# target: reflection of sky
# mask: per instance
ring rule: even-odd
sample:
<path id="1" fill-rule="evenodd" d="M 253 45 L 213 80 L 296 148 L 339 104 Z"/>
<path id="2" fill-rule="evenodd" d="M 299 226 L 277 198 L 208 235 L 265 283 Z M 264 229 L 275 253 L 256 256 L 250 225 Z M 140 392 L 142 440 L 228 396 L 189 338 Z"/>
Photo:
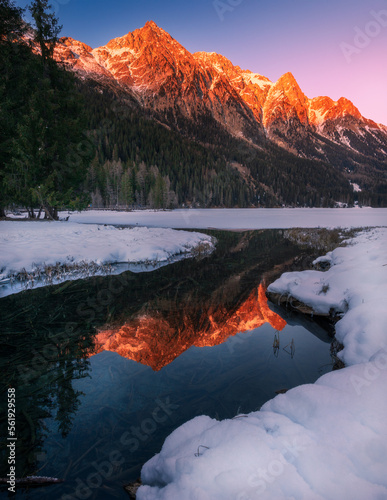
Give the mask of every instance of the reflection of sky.
<path id="1" fill-rule="evenodd" d="M 150 368 L 110 352 L 105 351 L 90 358 L 92 376 L 73 382 L 75 389 L 83 392 L 82 403 L 76 417 L 90 428 L 95 427 L 102 407 L 110 411 L 113 407 L 121 412 L 124 426 L 121 431 L 128 430 L 128 425 L 137 413 L 149 416 L 158 399 L 163 401 L 167 398 L 180 409 L 171 417 L 180 419 L 182 423 L 196 415 L 205 414 L 212 417 L 231 418 L 238 412 L 249 412 L 259 409 L 262 404 L 276 395 L 276 390 L 287 389 L 306 383 L 312 383 L 318 378 L 332 369 L 329 344 L 319 339 L 300 325 L 288 325 L 279 333 L 280 348 L 276 357 L 273 352 L 273 340 L 276 332 L 268 323 L 259 328 L 230 338 L 223 344 L 210 347 L 192 347 L 168 365 L 156 373 Z M 294 338 L 295 352 L 293 359 L 284 349 Z"/>
<path id="2" fill-rule="evenodd" d="M 143 26 L 151 18 L 190 51 L 214 51 L 227 57 L 235 64 L 275 80 L 288 71 L 292 72 L 307 96 L 328 95 L 334 99 L 344 96 L 353 101 L 363 115 L 376 121 L 387 124 L 387 101 L 384 97 L 387 81 L 387 68 L 385 61 L 387 34 L 387 6 L 384 0 L 322 0 L 318 2 L 309 0 L 277 0 L 273 2 L 263 2 L 259 0 L 197 0 L 193 2 L 146 0 L 139 2 L 132 0 L 52 0 L 63 28 L 62 34 L 82 41 L 94 47 L 106 44 L 111 38 L 118 37 Z M 367 28 L 372 38 L 358 41 L 363 47 L 346 60 L 341 47 L 342 42 L 355 46 L 356 27 L 363 31 Z M 385 26 L 376 23 L 371 12 L 385 12 Z M 18 0 L 19 5 L 25 4 L 27 0 Z"/>
<path id="3" fill-rule="evenodd" d="M 219 419 L 230 418 L 259 409 L 263 403 L 275 396 L 277 390 L 314 382 L 321 375 L 331 371 L 329 345 L 299 325 L 288 325 L 280 333 L 280 346 L 278 357 L 274 356 L 272 347 L 275 331 L 268 323 L 259 328 L 233 337 L 223 344 L 211 347 L 192 347 L 158 372 L 114 353 L 105 351 L 90 358 L 90 376 L 72 382 L 75 390 L 82 391 L 81 404 L 75 416 L 72 429 L 65 439 L 54 433 L 54 425 L 49 420 L 50 433 L 41 456 L 44 474 L 62 478 L 66 471 L 66 482 L 36 495 L 31 491 L 31 500 L 48 500 L 65 497 L 65 493 L 72 495 L 81 482 L 86 482 L 90 474 L 95 474 L 96 470 L 108 470 L 107 461 L 113 452 L 124 459 L 120 474 L 117 470 L 112 477 L 103 476 L 104 485 L 112 490 L 112 495 L 106 496 L 106 489 L 96 489 L 94 498 L 98 500 L 116 497 L 123 500 L 128 498 L 121 485 L 133 481 L 139 476 L 142 465 L 160 450 L 165 438 L 175 429 L 195 416 L 204 415 Z M 283 348 L 294 338 L 296 351 L 293 359 Z"/>
<path id="4" fill-rule="evenodd" d="M 223 402 L 229 399 L 234 408 L 230 407 L 222 418 L 234 416 L 243 399 L 248 406 L 249 396 L 257 401 L 250 407 L 244 407 L 242 411 L 251 411 L 275 395 L 276 390 L 313 382 L 320 376 L 332 370 L 329 337 L 322 328 L 317 327 L 317 334 L 312 333 L 299 324 L 287 325 L 278 333 L 270 324 L 265 324 L 258 328 L 229 338 L 221 345 L 206 347 L 197 347 L 193 346 L 156 373 L 150 368 L 112 353 L 105 351 L 90 358 L 91 368 L 91 378 L 84 378 L 73 383 L 75 388 L 84 392 L 83 405 L 80 411 L 90 415 L 92 406 L 98 406 L 97 401 L 101 393 L 108 393 L 112 405 L 129 405 L 131 410 L 138 411 L 144 398 L 150 398 L 150 405 L 157 398 L 166 394 L 179 403 L 178 398 L 185 398 L 190 405 L 188 392 L 205 394 L 210 393 L 223 393 Z M 280 346 L 277 356 L 273 355 L 273 344 L 274 334 L 280 337 Z M 285 348 L 294 339 L 295 353 L 293 359 Z"/>

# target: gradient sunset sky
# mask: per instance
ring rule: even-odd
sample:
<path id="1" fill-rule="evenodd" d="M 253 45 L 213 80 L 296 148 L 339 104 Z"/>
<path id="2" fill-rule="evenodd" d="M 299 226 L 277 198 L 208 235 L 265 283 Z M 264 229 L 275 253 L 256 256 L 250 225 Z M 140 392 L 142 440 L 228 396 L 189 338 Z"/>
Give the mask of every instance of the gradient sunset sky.
<path id="1" fill-rule="evenodd" d="M 149 19 L 154 21 L 191 52 L 201 51 L 216 52 L 226 56 L 234 64 L 266 76 L 273 82 L 288 71 L 292 72 L 307 97 L 327 95 L 336 100 L 342 96 L 349 98 L 365 117 L 387 125 L 387 2 L 383 0 L 274 0 L 270 2 L 258 0 L 197 0 L 193 1 L 168 0 L 50 0 L 63 27 L 61 36 L 70 36 L 87 44 L 94 48 L 106 44 L 110 39 L 121 36 L 143 26 Z M 28 2 L 24 0 L 18 0 L 16 4 L 24 7 Z M 347 55 L 343 53 L 343 44 L 347 44 L 345 48 Z"/>

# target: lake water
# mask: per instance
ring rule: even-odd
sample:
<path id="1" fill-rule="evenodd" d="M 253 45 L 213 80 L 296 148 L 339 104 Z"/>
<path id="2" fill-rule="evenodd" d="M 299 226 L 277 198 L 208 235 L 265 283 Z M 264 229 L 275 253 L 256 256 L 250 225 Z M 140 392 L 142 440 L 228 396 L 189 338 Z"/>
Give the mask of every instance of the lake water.
<path id="1" fill-rule="evenodd" d="M 147 273 L 125 273 L 119 276 L 99 277 L 24 292 L 0 300 L 1 351 L 0 366 L 2 394 L 1 409 L 2 437 L 6 435 L 5 408 L 6 387 L 16 387 L 17 429 L 17 477 L 34 474 L 65 479 L 63 484 L 19 491 L 16 498 L 41 499 L 128 499 L 122 486 L 139 477 L 142 464 L 159 451 L 165 438 L 177 427 L 194 416 L 205 414 L 215 419 L 233 418 L 258 409 L 278 392 L 301 384 L 314 382 L 319 376 L 331 370 L 330 339 L 327 332 L 313 322 L 274 312 L 265 298 L 265 285 L 284 271 L 303 267 L 317 253 L 310 249 L 302 249 L 284 237 L 281 230 L 240 232 L 211 231 L 218 241 L 216 251 L 209 257 L 185 260 Z M 1 477 L 7 474 L 6 455 L 3 447 Z"/>

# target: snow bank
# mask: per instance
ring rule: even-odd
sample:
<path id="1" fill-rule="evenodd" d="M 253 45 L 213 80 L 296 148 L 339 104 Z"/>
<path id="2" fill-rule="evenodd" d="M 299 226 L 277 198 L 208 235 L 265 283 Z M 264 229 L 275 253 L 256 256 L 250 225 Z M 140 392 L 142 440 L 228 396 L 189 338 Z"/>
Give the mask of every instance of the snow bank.
<path id="1" fill-rule="evenodd" d="M 331 268 L 325 272 L 317 271 L 309 271 L 285 273 L 275 282 L 269 286 L 268 291 L 291 296 L 312 307 L 315 312 L 322 313 L 337 312 L 346 314 L 336 325 L 336 338 L 346 347 L 339 355 L 347 365 L 366 362 L 378 351 L 384 342 L 387 344 L 387 272 L 387 230 L 383 228 L 364 232 L 352 241 L 349 246 L 338 248 L 323 257 L 316 259 L 315 263 L 323 261 L 329 262 Z"/>
<path id="2" fill-rule="evenodd" d="M 385 306 L 387 290 L 387 229 L 378 229 L 360 234 L 350 246 L 333 251 L 326 257 L 333 267 L 326 272 L 287 273 L 269 287 L 275 292 L 296 294 L 314 307 L 328 310 L 332 307 L 346 312 L 337 325 L 337 336 L 345 345 L 342 357 L 350 366 L 323 376 L 314 384 L 302 385 L 276 397 L 267 403 L 259 411 L 219 422 L 204 416 L 195 418 L 177 429 L 166 439 L 161 451 L 145 464 L 142 470 L 143 485 L 138 491 L 137 500 L 283 500 L 287 499 L 324 500 L 350 499 L 355 500 L 383 500 L 387 498 L 387 399 L 384 394 L 387 383 L 387 337 Z M 320 292 L 324 285 L 325 294 Z"/>
<path id="3" fill-rule="evenodd" d="M 44 222 L 0 221 L 0 271 L 4 278 L 25 268 L 27 272 L 32 271 L 35 265 L 53 265 L 57 262 L 65 263 L 85 261 L 89 262 L 93 261 L 99 264 L 123 262 L 142 262 L 148 260 L 164 261 L 175 255 L 188 252 L 201 243 L 214 247 L 210 236 L 193 232 L 178 231 L 171 229 L 149 228 L 143 227 L 121 229 L 111 226 L 85 225 L 69 222 Z"/>
<path id="4" fill-rule="evenodd" d="M 181 209 L 169 211 L 161 211 L 147 210 L 127 212 L 120 212 L 96 210 L 70 214 L 70 220 L 74 222 L 87 223 L 97 223 L 137 225 L 160 227 L 185 228 L 211 228 L 235 230 L 250 229 L 281 229 L 299 227 L 307 228 L 324 227 L 352 227 L 385 226 L 387 221 L 387 208 L 353 208 L 349 209 L 299 208 L 295 209 L 285 208 L 255 209 Z M 64 212 L 61 216 L 67 216 L 69 212 Z"/>

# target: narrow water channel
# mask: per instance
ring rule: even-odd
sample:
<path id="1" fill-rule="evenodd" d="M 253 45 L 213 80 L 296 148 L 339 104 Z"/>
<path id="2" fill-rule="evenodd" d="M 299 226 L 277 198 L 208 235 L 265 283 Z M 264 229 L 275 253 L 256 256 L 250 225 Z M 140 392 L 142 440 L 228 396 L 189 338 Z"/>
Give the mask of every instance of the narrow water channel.
<path id="1" fill-rule="evenodd" d="M 284 237 L 281 230 L 243 232 L 211 231 L 217 239 L 216 251 L 210 256 L 181 261 L 148 273 L 125 273 L 119 276 L 100 277 L 32 290 L 0 299 L 1 352 L 0 357 L 1 395 L 1 436 L 5 436 L 5 396 L 7 387 L 16 387 L 17 429 L 17 477 L 34 474 L 65 479 L 62 484 L 19 491 L 16 498 L 41 499 L 128 499 L 122 486 L 139 477 L 142 464 L 159 451 L 165 438 L 178 426 L 197 415 L 206 414 L 215 419 L 232 418 L 255 410 L 278 393 L 304 383 L 310 383 L 332 369 L 329 335 L 313 322 L 301 324 L 273 311 L 265 296 L 265 286 L 283 271 L 296 268 L 319 252 L 302 249 Z M 6 452 L 2 446 L 0 477 L 7 472 Z"/>

